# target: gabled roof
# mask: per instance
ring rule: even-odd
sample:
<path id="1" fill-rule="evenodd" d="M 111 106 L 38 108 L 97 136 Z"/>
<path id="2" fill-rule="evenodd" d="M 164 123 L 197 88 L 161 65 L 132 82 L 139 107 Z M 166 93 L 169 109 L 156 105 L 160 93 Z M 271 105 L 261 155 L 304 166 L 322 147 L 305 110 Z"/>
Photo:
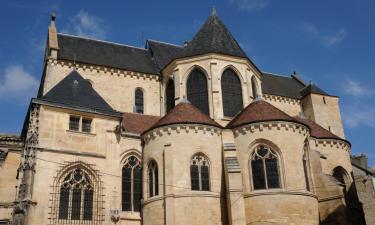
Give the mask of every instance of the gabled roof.
<path id="1" fill-rule="evenodd" d="M 208 116 L 202 112 L 196 107 L 190 103 L 188 102 L 182 102 L 178 104 L 163 117 L 150 128 L 144 132 L 144 133 L 155 128 L 169 125 L 178 124 L 199 124 L 217 127 L 221 128 L 221 126 Z"/>
<path id="2" fill-rule="evenodd" d="M 312 84 L 310 84 L 308 85 L 300 91 L 302 97 L 305 97 L 306 95 L 313 94 L 318 94 L 323 95 L 330 96 L 329 94 L 317 86 L 318 85 Z"/>
<path id="3" fill-rule="evenodd" d="M 175 58 L 182 53 L 183 49 L 183 46 L 176 45 L 158 41 L 152 40 L 147 40 L 147 45 L 153 58 L 159 69 L 163 68 Z"/>
<path id="4" fill-rule="evenodd" d="M 122 128 L 127 132 L 137 134 L 141 134 L 145 131 L 147 130 L 158 121 L 161 117 L 157 116 L 153 116 L 141 114 L 133 113 L 123 113 Z"/>
<path id="5" fill-rule="evenodd" d="M 35 100 L 39 100 L 60 105 L 60 106 L 71 107 L 77 109 L 87 109 L 91 111 L 109 114 L 118 114 L 94 89 L 89 81 L 85 79 L 76 71 L 73 71 L 50 90 L 50 91 L 40 98 Z"/>
<path id="6" fill-rule="evenodd" d="M 256 100 L 251 103 L 234 118 L 232 120 L 226 127 L 229 128 L 233 128 L 244 125 L 258 122 L 273 121 L 284 121 L 295 122 L 299 123 L 298 121 L 284 112 L 280 110 L 271 104 L 263 100 Z"/>
<path id="7" fill-rule="evenodd" d="M 108 42 L 79 37 L 63 34 L 58 34 L 58 41 L 59 49 L 57 57 L 59 59 L 104 66 L 121 69 L 145 73 L 155 74 L 159 74 L 159 70 L 152 58 L 147 49 L 140 48 L 124 45 Z"/>
<path id="8" fill-rule="evenodd" d="M 228 55 L 237 57 L 248 58 L 244 52 L 239 45 L 230 32 L 219 18 L 215 10 L 214 10 L 211 15 L 204 24 L 191 41 L 189 42 L 187 47 L 185 47 L 184 51 L 180 57 L 186 57 L 204 54 L 211 53 L 215 53 Z"/>

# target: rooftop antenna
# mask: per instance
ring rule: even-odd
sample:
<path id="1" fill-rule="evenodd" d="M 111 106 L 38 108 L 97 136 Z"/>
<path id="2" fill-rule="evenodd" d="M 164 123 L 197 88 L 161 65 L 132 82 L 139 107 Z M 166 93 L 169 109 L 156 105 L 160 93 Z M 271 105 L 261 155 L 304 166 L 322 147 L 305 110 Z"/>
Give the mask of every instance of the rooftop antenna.
<path id="1" fill-rule="evenodd" d="M 142 46 L 144 42 L 144 32 L 142 30 L 141 35 L 141 45 L 139 46 Z"/>

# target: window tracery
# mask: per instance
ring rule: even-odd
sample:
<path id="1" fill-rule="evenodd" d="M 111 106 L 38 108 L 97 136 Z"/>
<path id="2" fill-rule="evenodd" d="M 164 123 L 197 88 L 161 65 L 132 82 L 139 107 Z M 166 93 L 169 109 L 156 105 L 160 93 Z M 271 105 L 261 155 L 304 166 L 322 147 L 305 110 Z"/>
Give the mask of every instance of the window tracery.
<path id="1" fill-rule="evenodd" d="M 159 191 L 158 174 L 158 170 L 157 163 L 153 160 L 149 163 L 148 168 L 148 173 L 149 191 L 149 197 L 151 197 L 159 195 Z"/>
<path id="2" fill-rule="evenodd" d="M 131 211 L 140 212 L 141 208 L 142 188 L 142 180 L 141 163 L 138 158 L 134 156 L 129 156 L 126 160 L 122 169 L 122 211 Z"/>
<path id="3" fill-rule="evenodd" d="M 223 110 L 224 116 L 228 117 L 232 117 L 234 116 L 243 109 L 243 104 L 242 93 L 241 82 L 236 73 L 231 69 L 226 69 L 223 74 L 221 78 L 222 98 L 223 106 Z"/>
<path id="4" fill-rule="evenodd" d="M 206 77 L 202 71 L 197 69 L 194 69 L 190 74 L 187 80 L 187 86 L 186 84 L 187 94 L 187 98 L 190 102 L 204 113 L 208 115 L 209 115 L 209 111 L 208 92 L 207 81 Z"/>
<path id="5" fill-rule="evenodd" d="M 192 190 L 203 191 L 208 191 L 210 190 L 209 169 L 209 163 L 207 157 L 206 157 L 202 154 L 197 154 L 195 155 L 194 155 L 191 161 L 190 169 L 191 177 L 191 188 Z"/>

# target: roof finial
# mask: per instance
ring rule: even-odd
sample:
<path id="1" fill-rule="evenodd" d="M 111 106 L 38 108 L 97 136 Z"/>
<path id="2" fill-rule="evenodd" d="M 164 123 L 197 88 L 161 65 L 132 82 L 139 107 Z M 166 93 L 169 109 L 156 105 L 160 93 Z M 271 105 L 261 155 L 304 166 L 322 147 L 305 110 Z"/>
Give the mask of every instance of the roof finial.
<path id="1" fill-rule="evenodd" d="M 50 23 L 50 27 L 51 26 L 55 27 L 56 13 L 53 12 L 51 15 Z"/>
<path id="2" fill-rule="evenodd" d="M 213 16 L 217 16 L 217 13 L 215 5 L 214 6 L 213 4 L 212 9 L 211 15 Z"/>

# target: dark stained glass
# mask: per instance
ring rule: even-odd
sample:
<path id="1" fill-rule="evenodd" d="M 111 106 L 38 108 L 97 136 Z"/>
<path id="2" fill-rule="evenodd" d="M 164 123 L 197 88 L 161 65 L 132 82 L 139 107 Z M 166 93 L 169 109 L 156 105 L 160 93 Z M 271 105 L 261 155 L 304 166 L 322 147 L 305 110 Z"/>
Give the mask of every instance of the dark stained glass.
<path id="1" fill-rule="evenodd" d="M 251 164 L 252 168 L 252 173 L 254 189 L 256 190 L 260 189 L 264 189 L 266 188 L 265 179 L 264 169 L 263 164 L 263 160 L 260 158 L 252 160 Z"/>
<path id="2" fill-rule="evenodd" d="M 191 189 L 194 190 L 200 190 L 199 183 L 199 174 L 198 165 L 192 165 L 190 166 L 191 178 Z"/>
<path id="3" fill-rule="evenodd" d="M 223 107 L 224 116 L 228 117 L 232 117 L 234 116 L 243 109 L 243 104 L 242 93 L 241 82 L 237 75 L 233 70 L 229 69 L 225 70 L 221 78 L 222 97 Z"/>
<path id="4" fill-rule="evenodd" d="M 166 102 L 167 112 L 174 108 L 175 104 L 175 95 L 174 84 L 173 80 L 169 80 L 166 87 Z"/>
<path id="5" fill-rule="evenodd" d="M 65 188 L 61 188 L 60 191 L 59 209 L 59 219 L 68 219 L 68 215 L 69 199 L 69 189 Z"/>
<path id="6" fill-rule="evenodd" d="M 280 188 L 279 176 L 278 171 L 278 165 L 276 156 L 271 158 L 265 160 L 266 167 L 266 171 L 267 177 L 268 188 Z"/>
<path id="7" fill-rule="evenodd" d="M 74 220 L 80 220 L 81 206 L 81 189 L 77 188 L 76 188 L 74 189 L 73 190 L 72 202 L 71 219 Z"/>
<path id="8" fill-rule="evenodd" d="M 141 169 L 140 167 L 136 167 L 133 172 L 134 172 L 133 192 L 134 210 L 134 211 L 139 212 L 140 212 L 141 208 L 142 188 L 142 174 Z"/>
<path id="9" fill-rule="evenodd" d="M 202 190 L 204 191 L 208 191 L 210 190 L 209 179 L 209 167 L 207 165 L 203 165 L 202 167 L 201 165 L 201 172 L 202 186 Z"/>
<path id="10" fill-rule="evenodd" d="M 122 211 L 131 211 L 131 168 L 127 167 L 123 167 L 122 172 Z"/>
<path id="11" fill-rule="evenodd" d="M 144 100 L 143 91 L 140 89 L 136 89 L 135 94 L 135 111 L 136 113 L 140 113 L 143 114 L 144 112 Z"/>
<path id="12" fill-rule="evenodd" d="M 208 93 L 207 80 L 205 75 L 200 70 L 196 69 L 191 72 L 191 73 L 188 78 L 187 83 L 187 98 L 190 102 L 204 113 L 208 115 L 209 115 Z"/>
<path id="13" fill-rule="evenodd" d="M 83 219 L 86 220 L 92 220 L 93 214 L 93 191 L 91 190 L 85 190 L 84 193 L 84 210 Z"/>
<path id="14" fill-rule="evenodd" d="M 155 183 L 155 191 L 154 195 L 159 195 L 159 190 L 158 175 L 158 169 L 156 165 L 156 162 L 155 165 L 154 173 Z"/>
<path id="15" fill-rule="evenodd" d="M 308 171 L 307 158 L 306 160 L 305 155 L 303 161 L 304 174 L 305 176 L 306 190 L 310 191 L 310 184 L 309 180 Z"/>

